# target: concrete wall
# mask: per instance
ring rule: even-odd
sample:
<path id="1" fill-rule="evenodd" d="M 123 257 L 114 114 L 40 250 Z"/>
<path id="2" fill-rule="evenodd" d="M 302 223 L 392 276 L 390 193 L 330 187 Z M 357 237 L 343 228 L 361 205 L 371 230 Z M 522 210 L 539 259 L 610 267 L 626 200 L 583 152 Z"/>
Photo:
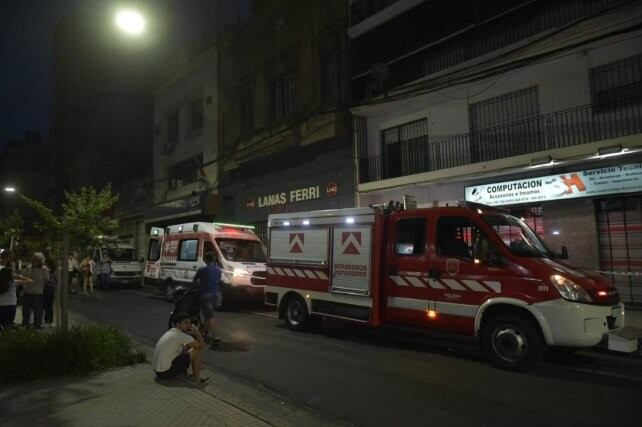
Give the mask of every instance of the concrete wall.
<path id="1" fill-rule="evenodd" d="M 169 168 L 180 162 L 202 153 L 204 163 L 212 162 L 218 155 L 218 117 L 217 54 L 216 47 L 213 46 L 199 56 L 186 63 L 173 75 L 156 88 L 154 99 L 154 126 L 161 129 L 154 136 L 154 178 L 155 184 L 154 197 L 155 203 L 180 198 L 202 189 L 198 183 L 191 183 L 173 190 L 169 189 L 167 179 Z M 179 111 L 179 138 L 171 152 L 165 154 L 164 149 L 168 134 L 167 118 L 174 111 Z M 190 103 L 197 98 L 203 101 L 203 129 L 190 134 Z M 204 168 L 210 183 L 215 183 L 218 172 L 215 163 Z M 210 103 L 205 102 L 210 97 Z"/>

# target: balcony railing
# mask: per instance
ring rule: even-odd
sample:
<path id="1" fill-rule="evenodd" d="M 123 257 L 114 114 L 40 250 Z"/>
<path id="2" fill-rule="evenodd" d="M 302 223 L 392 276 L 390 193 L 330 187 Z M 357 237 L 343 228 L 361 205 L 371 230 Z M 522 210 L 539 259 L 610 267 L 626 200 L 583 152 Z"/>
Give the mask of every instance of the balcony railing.
<path id="1" fill-rule="evenodd" d="M 361 22 L 398 1 L 399 0 L 355 0 L 350 6 L 350 24 L 353 26 Z"/>
<path id="2" fill-rule="evenodd" d="M 642 102 L 636 100 L 606 109 L 593 107 L 589 105 L 552 113 L 534 116 L 529 118 L 482 129 L 471 129 L 471 133 L 436 139 L 424 137 L 387 145 L 382 148 L 382 155 L 359 158 L 359 178 L 362 183 L 461 166 L 549 150 L 642 133 Z"/>

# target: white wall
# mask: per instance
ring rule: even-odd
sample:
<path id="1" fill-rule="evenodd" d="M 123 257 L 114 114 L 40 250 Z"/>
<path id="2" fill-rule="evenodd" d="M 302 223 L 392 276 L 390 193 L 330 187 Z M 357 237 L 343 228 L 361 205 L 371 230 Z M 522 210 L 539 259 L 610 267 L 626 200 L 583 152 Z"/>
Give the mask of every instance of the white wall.
<path id="1" fill-rule="evenodd" d="M 642 53 L 642 31 L 602 40 L 556 57 L 505 73 L 501 77 L 496 76 L 470 84 L 454 86 L 405 100 L 360 107 L 354 113 L 367 118 L 369 156 L 380 156 L 380 136 L 383 129 L 413 121 L 424 117 L 428 118 L 430 139 L 439 139 L 469 132 L 468 108 L 470 104 L 536 85 L 539 89 L 540 112 L 545 114 L 590 104 L 589 69 L 593 67 Z"/>
<path id="2" fill-rule="evenodd" d="M 201 189 L 198 183 L 188 184 L 174 190 L 168 189 L 168 182 L 164 179 L 168 177 L 168 167 L 201 153 L 205 164 L 216 159 L 218 152 L 218 111 L 217 56 L 216 48 L 212 47 L 195 59 L 184 65 L 180 71 L 156 88 L 154 99 L 154 127 L 161 126 L 162 132 L 154 137 L 154 199 L 156 203 L 183 197 Z M 171 153 L 163 153 L 167 132 L 166 118 L 175 110 L 179 110 L 179 139 Z M 203 127 L 201 131 L 190 135 L 190 102 L 200 96 L 203 101 Z M 214 163 L 204 168 L 209 180 L 213 185 L 217 175 L 217 165 Z M 208 106 L 205 100 L 211 96 L 211 102 Z"/>

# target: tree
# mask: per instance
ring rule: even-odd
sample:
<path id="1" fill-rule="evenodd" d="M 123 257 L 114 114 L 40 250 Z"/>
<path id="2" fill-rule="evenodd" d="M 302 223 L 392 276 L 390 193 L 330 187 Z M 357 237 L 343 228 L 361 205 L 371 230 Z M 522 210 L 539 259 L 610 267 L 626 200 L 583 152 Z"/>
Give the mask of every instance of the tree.
<path id="1" fill-rule="evenodd" d="M 0 218 L 0 247 L 4 247 L 6 248 L 14 246 L 17 241 L 19 241 L 24 231 L 24 221 L 18 209 L 16 209 L 4 219 Z"/>
<path id="2" fill-rule="evenodd" d="M 79 192 L 65 193 L 65 201 L 62 205 L 62 211 L 60 216 L 40 202 L 24 196 L 21 197 L 27 205 L 35 210 L 40 218 L 39 222 L 34 224 L 55 253 L 59 254 L 62 260 L 58 264 L 64 273 L 66 271 L 70 244 L 84 248 L 98 242 L 101 237 L 113 233 L 118 227 L 117 220 L 110 218 L 107 213 L 118 200 L 118 195 L 111 192 L 111 187 L 107 186 L 98 192 L 92 187 L 82 187 Z M 67 274 L 63 274 L 60 294 L 61 308 L 61 329 L 67 329 L 68 322 L 67 312 L 68 304 L 68 279 Z"/>

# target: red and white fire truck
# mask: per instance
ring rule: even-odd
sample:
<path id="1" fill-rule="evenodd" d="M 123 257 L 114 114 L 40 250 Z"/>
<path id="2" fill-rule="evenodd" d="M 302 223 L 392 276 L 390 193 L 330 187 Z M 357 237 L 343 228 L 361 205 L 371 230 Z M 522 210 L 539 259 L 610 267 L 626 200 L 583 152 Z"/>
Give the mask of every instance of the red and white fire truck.
<path id="1" fill-rule="evenodd" d="M 552 252 L 524 221 L 500 210 L 477 204 L 462 203 L 457 206 L 407 210 L 360 208 L 270 215 L 269 219 L 270 243 L 267 271 L 266 303 L 277 306 L 289 329 L 301 330 L 307 327 L 312 316 L 341 318 L 376 326 L 387 324 L 412 326 L 476 337 L 484 354 L 500 367 L 517 370 L 526 369 L 540 360 L 548 346 L 566 350 L 595 346 L 610 332 L 624 325 L 624 307 L 615 288 L 599 274 L 581 271 L 564 263 L 566 250 L 562 247 L 562 254 Z"/>

